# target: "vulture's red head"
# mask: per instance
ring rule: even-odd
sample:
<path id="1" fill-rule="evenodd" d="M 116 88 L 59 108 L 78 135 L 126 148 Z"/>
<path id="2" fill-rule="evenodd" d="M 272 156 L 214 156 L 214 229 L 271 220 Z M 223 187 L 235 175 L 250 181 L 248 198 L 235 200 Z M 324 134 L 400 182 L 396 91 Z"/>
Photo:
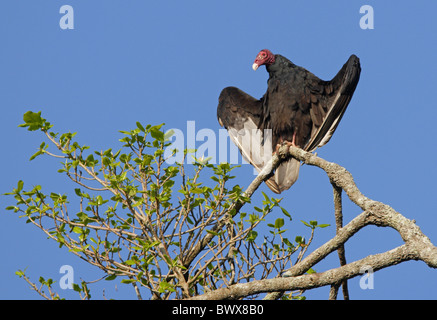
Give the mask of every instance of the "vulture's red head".
<path id="1" fill-rule="evenodd" d="M 259 66 L 264 65 L 268 66 L 269 65 L 273 64 L 275 61 L 275 57 L 273 53 L 267 49 L 262 49 L 258 54 L 252 66 L 253 70 L 257 70 Z"/>

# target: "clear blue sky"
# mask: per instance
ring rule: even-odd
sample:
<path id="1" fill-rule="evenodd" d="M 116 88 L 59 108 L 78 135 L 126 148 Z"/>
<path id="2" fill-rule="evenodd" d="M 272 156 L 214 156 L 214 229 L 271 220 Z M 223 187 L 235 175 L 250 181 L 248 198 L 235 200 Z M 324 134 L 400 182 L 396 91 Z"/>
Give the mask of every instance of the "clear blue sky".
<path id="1" fill-rule="evenodd" d="M 187 121 L 195 121 L 197 130 L 208 128 L 219 132 L 216 117 L 217 98 L 222 88 L 233 85 L 258 98 L 264 94 L 268 76 L 263 67 L 253 73 L 251 66 L 258 51 L 264 48 L 283 55 L 326 80 L 332 78 L 352 52 L 360 57 L 362 66 L 361 78 L 351 103 L 338 129 L 328 145 L 317 151 L 320 156 L 343 165 L 352 173 L 359 188 L 370 198 L 387 203 L 410 219 L 415 219 L 424 233 L 437 245 L 437 176 L 435 147 L 437 108 L 435 100 L 437 43 L 437 2 L 429 1 L 210 1 L 49 1 L 2 1 L 0 13 L 0 49 L 1 165 L 0 193 L 9 192 L 21 178 L 27 187 L 40 183 L 46 190 L 71 193 L 73 188 L 56 170 L 57 161 L 39 158 L 29 163 L 29 159 L 42 140 L 42 136 L 18 127 L 26 110 L 40 111 L 60 132 L 75 131 L 79 141 L 98 150 L 117 146 L 118 131 L 134 128 L 136 121 L 154 124 L 165 122 L 167 127 L 185 130 Z M 11 199 L 0 196 L 0 299 L 38 299 L 25 282 L 14 275 L 15 270 L 27 268 L 27 273 L 35 281 L 41 276 L 60 280 L 59 268 L 66 263 L 74 267 L 76 281 L 97 279 L 101 274 L 50 241 L 39 231 L 3 208 L 11 204 Z M 431 270 L 423 262 L 409 262 L 375 273 L 374 290 L 360 290 L 358 277 L 348 281 L 352 299 L 436 299 L 437 270 Z M 284 194 L 283 204 L 294 218 L 290 233 L 305 235 L 306 229 L 299 220 L 317 220 L 321 223 L 334 223 L 331 186 L 323 171 L 304 165 L 297 183 Z M 348 262 L 401 245 L 400 236 L 391 229 L 367 227 L 346 244 Z M 60 7 L 66 3 L 74 8 L 74 30 L 63 30 L 59 27 Z M 374 6 L 374 30 L 362 30 L 359 25 L 361 5 Z M 132 297 L 131 287 L 106 283 L 106 297 L 118 299 Z M 251 166 L 246 165 L 238 169 L 238 183 L 246 187 L 253 178 Z M 335 234 L 335 227 L 319 230 L 312 250 Z M 345 200 L 345 223 L 361 212 Z M 334 255 L 315 267 L 319 272 L 338 264 Z M 308 298 L 327 299 L 329 288 L 306 293 Z M 76 297 L 70 291 L 58 290 L 62 297 Z M 102 298 L 101 286 L 94 290 L 94 298 Z M 265 186 L 260 189 L 272 195 Z"/>

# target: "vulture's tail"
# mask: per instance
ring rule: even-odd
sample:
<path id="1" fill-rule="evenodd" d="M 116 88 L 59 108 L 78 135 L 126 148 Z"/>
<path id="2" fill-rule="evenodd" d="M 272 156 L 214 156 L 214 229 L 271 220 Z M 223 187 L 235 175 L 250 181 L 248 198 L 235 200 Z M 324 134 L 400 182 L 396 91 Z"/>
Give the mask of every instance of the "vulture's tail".
<path id="1" fill-rule="evenodd" d="M 269 188 L 274 192 L 279 194 L 283 191 L 288 189 L 295 183 L 298 178 L 300 166 L 300 161 L 293 158 L 283 163 L 276 169 L 274 176 L 269 179 L 265 181 Z"/>

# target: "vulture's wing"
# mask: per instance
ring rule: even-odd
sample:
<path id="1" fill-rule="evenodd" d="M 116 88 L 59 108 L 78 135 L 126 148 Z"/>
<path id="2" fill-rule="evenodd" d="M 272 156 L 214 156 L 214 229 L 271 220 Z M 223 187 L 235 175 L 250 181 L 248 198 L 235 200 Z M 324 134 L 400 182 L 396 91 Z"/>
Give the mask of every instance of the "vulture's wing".
<path id="1" fill-rule="evenodd" d="M 311 137 L 304 149 L 310 152 L 324 145 L 329 141 L 337 127 L 351 99 L 359 80 L 361 70 L 359 58 L 353 54 L 334 78 L 330 81 L 311 81 L 308 85 L 311 96 L 311 105 L 310 112 L 312 123 Z"/>
<path id="2" fill-rule="evenodd" d="M 265 135 L 258 128 L 262 110 L 262 100 L 258 100 L 239 89 L 234 87 L 228 87 L 223 89 L 219 97 L 219 103 L 217 109 L 217 115 L 219 124 L 227 129 L 231 139 L 239 149 L 244 159 L 253 165 L 258 171 L 262 170 L 264 166 L 272 156 L 271 134 L 267 131 Z M 279 193 L 280 190 L 272 176 L 266 183 L 274 192 Z"/>

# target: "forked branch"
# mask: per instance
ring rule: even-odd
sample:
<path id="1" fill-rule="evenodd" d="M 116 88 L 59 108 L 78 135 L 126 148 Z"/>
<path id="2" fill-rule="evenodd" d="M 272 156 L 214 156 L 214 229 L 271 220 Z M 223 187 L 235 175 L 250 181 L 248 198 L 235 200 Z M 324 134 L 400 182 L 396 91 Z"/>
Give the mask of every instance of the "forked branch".
<path id="1" fill-rule="evenodd" d="M 423 260 L 429 267 L 437 268 L 437 249 L 415 223 L 415 220 L 409 220 L 386 204 L 372 200 L 362 194 L 356 185 L 351 174 L 344 168 L 339 165 L 325 160 L 313 154 L 292 146 L 282 146 L 279 150 L 278 154 L 273 156 L 271 168 L 275 168 L 279 162 L 285 160 L 290 155 L 308 165 L 319 167 L 325 172 L 333 185 L 337 195 L 343 190 L 352 202 L 364 211 L 342 228 L 338 228 L 336 236 L 315 250 L 300 262 L 284 272 L 280 278 L 257 280 L 247 283 L 236 284 L 229 287 L 216 290 L 193 298 L 194 299 L 236 299 L 255 294 L 270 292 L 266 299 L 278 298 L 277 292 L 296 290 L 305 290 L 328 285 L 337 285 L 348 279 L 361 275 L 363 267 L 370 268 L 375 271 L 395 265 L 408 260 Z M 334 251 L 342 247 L 346 241 L 362 228 L 368 225 L 374 225 L 382 227 L 391 227 L 399 233 L 403 240 L 404 244 L 389 251 L 364 258 L 321 273 L 305 274 L 310 268 Z M 263 180 L 269 177 L 269 173 L 261 172 L 251 185 L 255 190 Z"/>

